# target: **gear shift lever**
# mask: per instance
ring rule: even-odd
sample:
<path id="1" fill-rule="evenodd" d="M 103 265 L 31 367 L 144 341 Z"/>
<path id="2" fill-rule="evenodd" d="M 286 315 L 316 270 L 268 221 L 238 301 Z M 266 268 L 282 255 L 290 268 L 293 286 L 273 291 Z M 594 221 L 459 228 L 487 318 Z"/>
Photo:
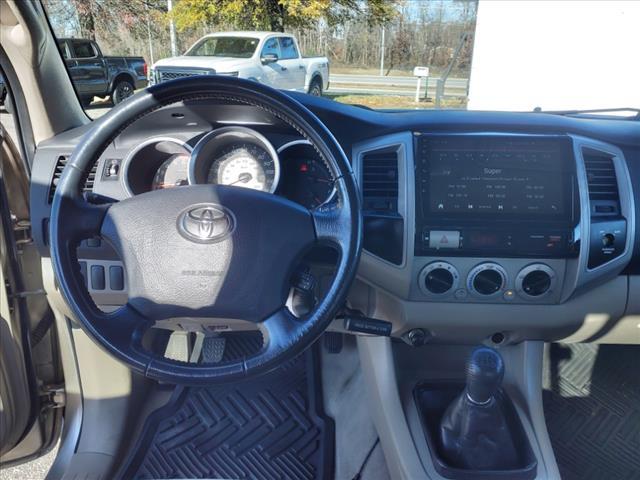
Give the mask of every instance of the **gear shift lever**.
<path id="1" fill-rule="evenodd" d="M 504 374 L 504 363 L 500 354 L 492 348 L 481 346 L 473 351 L 467 363 L 466 388 L 449 406 L 442 419 L 440 427 L 440 435 L 444 455 L 450 464 L 458 468 L 473 470 L 500 470 L 514 468 L 518 463 L 516 448 L 502 406 L 498 393 Z"/>
<path id="2" fill-rule="evenodd" d="M 478 347 L 472 353 L 468 361 L 466 369 L 467 373 L 467 394 L 468 400 L 477 405 L 485 405 L 489 403 L 495 395 L 502 382 L 504 375 L 504 363 L 500 354 L 494 349 L 487 347 Z"/>

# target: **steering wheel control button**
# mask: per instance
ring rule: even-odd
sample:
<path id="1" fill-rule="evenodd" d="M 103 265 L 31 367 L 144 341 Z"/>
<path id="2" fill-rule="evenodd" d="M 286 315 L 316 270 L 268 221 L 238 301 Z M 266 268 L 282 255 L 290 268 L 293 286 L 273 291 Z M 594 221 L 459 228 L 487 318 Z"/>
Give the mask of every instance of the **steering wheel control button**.
<path id="1" fill-rule="evenodd" d="M 96 237 L 92 238 L 90 238 L 86 240 L 86 246 L 92 248 L 99 248 L 101 245 L 101 239 Z"/>
<path id="2" fill-rule="evenodd" d="M 80 261 L 79 264 L 80 268 L 80 272 L 83 278 L 85 287 L 86 286 L 88 286 L 87 267 L 87 262 L 85 261 Z"/>
<path id="3" fill-rule="evenodd" d="M 431 230 L 429 233 L 429 248 L 442 249 L 458 249 L 460 246 L 460 231 L 449 231 Z"/>
<path id="4" fill-rule="evenodd" d="M 420 273 L 418 280 L 420 289 L 425 295 L 436 296 L 444 295 L 457 288 L 459 281 L 459 274 L 456 268 L 452 265 L 446 262 L 434 262 L 425 266 Z"/>
<path id="5" fill-rule="evenodd" d="M 185 210 L 179 215 L 177 223 L 178 230 L 183 237 L 191 241 L 198 243 L 213 243 L 218 242 L 230 235 L 235 227 L 235 219 L 231 211 L 221 205 L 205 203 L 191 206 Z"/>
<path id="6" fill-rule="evenodd" d="M 100 265 L 92 265 L 90 270 L 91 276 L 91 288 L 94 290 L 105 290 L 105 271 L 104 266 Z"/>
<path id="7" fill-rule="evenodd" d="M 479 265 L 472 269 L 468 277 L 468 288 L 476 295 L 480 297 L 491 297 L 500 293 L 506 287 L 507 276 L 505 271 L 499 264 L 488 262 Z"/>
<path id="8" fill-rule="evenodd" d="M 124 290 L 124 274 L 123 267 L 115 265 L 109 267 L 109 281 L 110 289 L 120 291 Z"/>
<path id="9" fill-rule="evenodd" d="M 516 289 L 519 295 L 528 299 L 536 299 L 544 297 L 555 289 L 556 279 L 555 271 L 545 264 L 540 263 L 530 265 L 521 270 L 516 277 Z"/>

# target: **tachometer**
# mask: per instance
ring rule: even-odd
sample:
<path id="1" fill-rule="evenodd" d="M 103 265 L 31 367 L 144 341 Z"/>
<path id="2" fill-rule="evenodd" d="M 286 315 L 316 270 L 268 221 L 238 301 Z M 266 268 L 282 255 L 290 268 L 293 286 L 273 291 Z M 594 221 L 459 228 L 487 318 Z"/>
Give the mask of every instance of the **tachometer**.
<path id="1" fill-rule="evenodd" d="M 244 142 L 237 142 L 221 149 L 218 156 L 211 165 L 207 178 L 207 183 L 238 186 L 272 193 L 275 189 L 276 169 L 275 161 L 267 150 L 263 147 L 254 143 Z"/>
<path id="2" fill-rule="evenodd" d="M 189 144 L 181 140 L 169 137 L 154 137 L 146 140 L 133 148 L 127 155 L 122 163 L 120 179 L 124 188 L 129 196 L 133 196 L 153 190 L 174 187 L 189 184 L 188 173 L 192 149 Z"/>
<path id="3" fill-rule="evenodd" d="M 188 184 L 188 170 L 190 155 L 182 153 L 176 153 L 163 162 L 155 174 L 151 186 L 152 190 L 171 188 Z"/>

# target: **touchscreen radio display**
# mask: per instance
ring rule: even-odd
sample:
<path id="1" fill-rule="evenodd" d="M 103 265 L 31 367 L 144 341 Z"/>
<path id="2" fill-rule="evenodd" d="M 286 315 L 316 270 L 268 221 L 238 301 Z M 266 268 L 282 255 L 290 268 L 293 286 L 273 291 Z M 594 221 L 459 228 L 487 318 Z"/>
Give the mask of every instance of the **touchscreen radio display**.
<path id="1" fill-rule="evenodd" d="M 426 135 L 419 138 L 417 147 L 416 174 L 418 208 L 423 217 L 456 216 L 461 215 L 478 218 L 490 215 L 495 218 L 517 217 L 521 219 L 528 217 L 570 218 L 572 208 L 573 166 L 570 144 L 562 138 L 540 137 L 453 135 L 446 136 Z"/>

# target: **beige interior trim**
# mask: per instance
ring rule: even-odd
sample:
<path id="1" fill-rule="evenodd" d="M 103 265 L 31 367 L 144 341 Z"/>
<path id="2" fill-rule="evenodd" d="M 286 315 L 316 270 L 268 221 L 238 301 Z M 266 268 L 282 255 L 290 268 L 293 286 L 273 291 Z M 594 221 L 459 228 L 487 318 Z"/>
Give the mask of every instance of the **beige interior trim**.
<path id="1" fill-rule="evenodd" d="M 423 468 L 405 418 L 403 409 L 398 390 L 391 340 L 386 337 L 372 337 L 358 336 L 357 340 L 361 367 L 363 371 L 371 409 L 391 478 L 416 480 L 429 478 Z"/>
<path id="2" fill-rule="evenodd" d="M 57 49 L 57 45 L 48 25 L 36 9 L 42 9 L 40 1 L 14 0 L 1 0 L 0 5 L 0 42 L 18 78 L 27 108 L 36 145 L 40 142 L 70 128 L 90 122 L 78 100 L 61 56 L 51 54 L 51 49 Z"/>

